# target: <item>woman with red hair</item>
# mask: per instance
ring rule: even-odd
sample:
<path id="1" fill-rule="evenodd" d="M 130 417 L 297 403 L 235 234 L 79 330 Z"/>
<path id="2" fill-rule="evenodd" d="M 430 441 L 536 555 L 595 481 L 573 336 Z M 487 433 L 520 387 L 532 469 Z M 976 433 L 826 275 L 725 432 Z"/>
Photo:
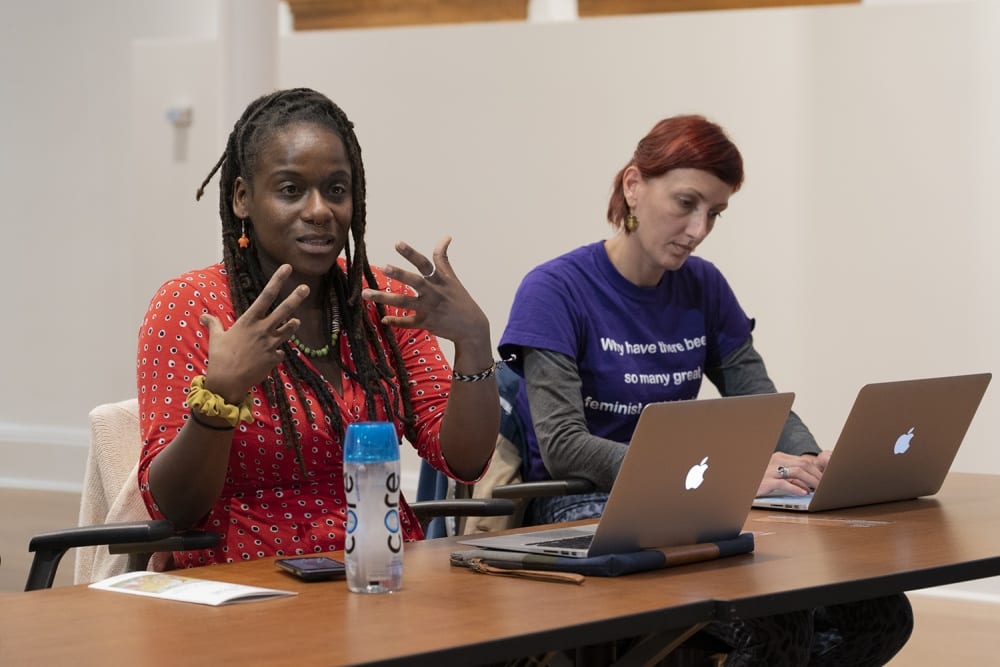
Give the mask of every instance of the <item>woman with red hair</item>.
<path id="1" fill-rule="evenodd" d="M 708 235 L 744 180 L 742 155 L 721 127 L 696 114 L 664 118 L 639 143 L 632 157 L 616 176 L 606 216 L 616 233 L 609 239 L 586 245 L 536 267 L 521 281 L 500 346 L 502 356 L 517 355 L 512 367 L 525 378 L 516 401 L 519 414 L 531 416 L 532 431 L 527 434 L 527 480 L 583 478 L 594 484 L 596 493 L 533 499 L 526 521 L 545 524 L 600 516 L 644 404 L 697 398 L 704 376 L 725 396 L 776 392 L 752 340 L 753 320 L 746 315 L 718 267 L 693 253 Z M 710 624 L 705 630 L 732 647 L 726 665 L 882 665 L 906 643 L 912 628 L 912 612 L 904 595 L 743 621 Z M 804 495 L 816 486 L 829 458 L 796 414 L 791 413 L 758 490 L 758 495 Z"/>

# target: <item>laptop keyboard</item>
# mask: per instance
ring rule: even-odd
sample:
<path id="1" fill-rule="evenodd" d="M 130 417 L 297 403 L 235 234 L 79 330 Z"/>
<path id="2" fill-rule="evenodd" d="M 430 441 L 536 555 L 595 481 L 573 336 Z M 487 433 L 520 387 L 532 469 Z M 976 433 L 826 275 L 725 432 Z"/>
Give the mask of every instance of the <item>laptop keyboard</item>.
<path id="1" fill-rule="evenodd" d="M 538 542 L 530 543 L 533 546 L 537 546 L 576 549 L 586 549 L 590 547 L 593 539 L 593 535 L 582 535 L 578 536 L 556 539 L 546 540 Z"/>

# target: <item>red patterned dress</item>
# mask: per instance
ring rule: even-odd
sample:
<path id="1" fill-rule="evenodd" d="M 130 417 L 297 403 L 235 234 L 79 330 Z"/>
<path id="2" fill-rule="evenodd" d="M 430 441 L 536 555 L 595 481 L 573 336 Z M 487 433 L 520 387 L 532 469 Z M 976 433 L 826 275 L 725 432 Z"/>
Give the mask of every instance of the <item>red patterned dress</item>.
<path id="1" fill-rule="evenodd" d="M 304 477 L 293 450 L 286 447 L 278 414 L 268 403 L 262 384 L 251 388 L 254 422 L 241 424 L 235 429 L 223 492 L 209 512 L 196 527 L 222 533 L 225 538 L 217 549 L 173 553 L 176 568 L 273 556 L 308 554 L 342 549 L 344 545 L 346 507 L 342 473 L 342 441 L 332 430 L 315 394 L 307 385 L 302 389 L 306 405 L 299 404 L 295 391 L 288 392 L 293 421 L 297 426 L 306 469 Z M 190 417 L 185 401 L 192 377 L 206 372 L 209 335 L 198 319 L 204 312 L 217 316 L 227 330 L 236 320 L 224 266 L 220 264 L 187 273 L 164 284 L 151 301 L 140 330 L 137 369 L 140 427 L 144 440 L 139 469 L 139 487 L 152 518 L 163 518 L 148 488 L 149 464 L 172 440 Z M 455 478 L 440 453 L 439 430 L 450 389 L 451 369 L 435 337 L 424 330 L 393 329 L 411 379 L 411 395 L 416 413 L 417 452 L 437 469 Z M 345 423 L 385 419 L 385 414 L 368 415 L 361 386 L 344 371 L 341 378 L 343 394 L 332 391 Z M 403 533 L 406 540 L 423 539 L 422 530 L 404 499 L 400 511 Z M 377 282 L 391 292 L 407 292 L 411 288 L 374 270 Z M 353 371 L 350 349 L 346 336 L 339 337 L 341 359 Z M 290 390 L 292 381 L 283 363 L 278 372 Z M 366 301 L 369 317 L 376 318 L 374 305 Z M 302 410 L 312 410 L 315 418 L 310 422 Z M 386 306 L 388 314 L 397 314 L 400 309 Z"/>

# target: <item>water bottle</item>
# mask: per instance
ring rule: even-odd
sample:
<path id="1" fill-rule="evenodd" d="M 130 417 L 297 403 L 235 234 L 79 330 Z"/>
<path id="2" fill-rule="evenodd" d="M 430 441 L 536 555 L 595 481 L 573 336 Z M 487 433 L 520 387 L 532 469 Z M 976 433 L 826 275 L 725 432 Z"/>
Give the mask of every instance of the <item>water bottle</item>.
<path id="1" fill-rule="evenodd" d="M 347 429 L 344 447 L 344 480 L 347 505 L 347 530 L 345 546 L 345 560 L 349 590 L 356 593 L 385 593 L 399 590 L 402 582 L 403 540 L 399 514 L 400 480 L 399 442 L 392 422 L 362 422 L 350 424 Z"/>

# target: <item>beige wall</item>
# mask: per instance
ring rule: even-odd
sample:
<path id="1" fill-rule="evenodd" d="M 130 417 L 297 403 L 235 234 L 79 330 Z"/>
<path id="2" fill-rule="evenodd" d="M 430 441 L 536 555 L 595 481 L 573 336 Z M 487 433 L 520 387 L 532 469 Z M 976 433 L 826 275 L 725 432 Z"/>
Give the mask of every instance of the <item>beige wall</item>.
<path id="1" fill-rule="evenodd" d="M 318 86 L 342 104 L 356 122 L 370 178 L 370 250 L 375 261 L 390 261 L 392 243 L 400 237 L 428 248 L 443 234 L 454 234 L 453 259 L 468 287 L 482 300 L 499 339 L 514 290 L 526 270 L 543 260 L 608 233 L 602 220 L 611 178 L 641 135 L 661 116 L 686 111 L 701 111 L 728 127 L 746 155 L 748 181 L 701 252 L 722 266 L 748 311 L 758 318 L 757 340 L 780 387 L 797 391 L 797 408 L 827 446 L 832 444 L 860 384 L 873 381 L 997 368 L 998 309 L 990 293 L 999 280 L 989 252 L 999 246 L 991 219 L 992 183 L 997 177 L 996 101 L 986 95 L 995 85 L 997 14 L 988 3 L 733 12 L 599 20 L 543 26 L 517 25 L 308 34 L 287 39 L 282 48 L 282 84 Z M 987 434 L 995 433 L 998 395 L 991 390 L 955 467 L 1000 472 L 1000 461 Z"/>
<path id="2" fill-rule="evenodd" d="M 138 323 L 136 306 L 130 295 L 144 258 L 158 254 L 149 230 L 167 228 L 152 210 L 132 214 L 132 173 L 146 168 L 145 161 L 133 162 L 129 153 L 130 132 L 132 40 L 138 37 L 215 36 L 215 4 L 197 0 L 144 1 L 122 0 L 40 0 L 36 2 L 4 2 L 0 16 L 0 182 L 4 241 L 0 246 L 0 276 L 4 287 L 2 341 L 4 382 L 0 386 L 0 485 L 80 489 L 87 444 L 86 415 L 93 405 L 135 394 L 134 353 Z"/>

